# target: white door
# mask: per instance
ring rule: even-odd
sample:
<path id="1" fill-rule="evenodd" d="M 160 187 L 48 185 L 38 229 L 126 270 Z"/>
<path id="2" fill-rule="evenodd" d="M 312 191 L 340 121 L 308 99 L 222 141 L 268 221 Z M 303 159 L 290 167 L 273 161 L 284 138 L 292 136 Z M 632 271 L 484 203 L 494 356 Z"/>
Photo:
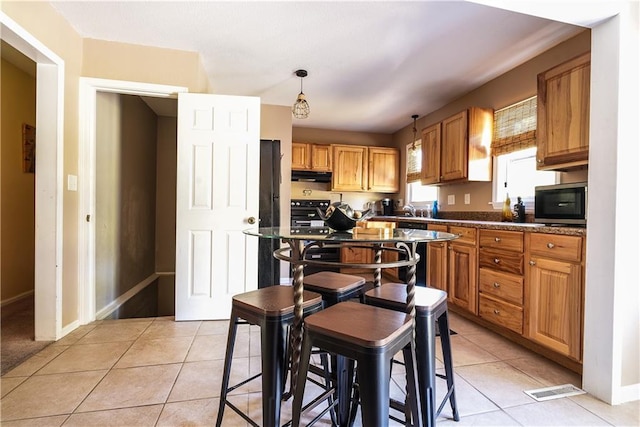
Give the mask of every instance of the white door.
<path id="1" fill-rule="evenodd" d="M 260 98 L 201 94 L 180 93 L 178 99 L 176 251 L 176 320 L 229 319 L 232 295 L 257 288 L 258 238 L 244 235 L 241 231 L 250 227 L 249 218 L 258 218 Z"/>

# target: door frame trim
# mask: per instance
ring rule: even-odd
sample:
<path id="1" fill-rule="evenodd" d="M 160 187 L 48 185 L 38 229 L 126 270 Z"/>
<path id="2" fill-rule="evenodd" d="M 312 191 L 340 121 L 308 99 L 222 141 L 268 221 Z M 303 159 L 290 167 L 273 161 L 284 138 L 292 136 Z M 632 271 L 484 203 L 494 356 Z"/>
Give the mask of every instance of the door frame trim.
<path id="1" fill-rule="evenodd" d="M 36 149 L 38 164 L 35 176 L 35 249 L 34 264 L 35 340 L 56 340 L 62 337 L 63 220 L 63 179 L 64 141 L 63 137 L 64 125 L 64 93 L 65 63 L 62 59 L 17 23 L 4 13 L 0 12 L 1 38 L 37 64 L 36 89 L 36 127 L 38 134 L 38 142 Z"/>
<path id="2" fill-rule="evenodd" d="M 95 78 L 80 77 L 79 82 L 79 129 L 80 133 L 79 142 L 78 165 L 79 185 L 78 222 L 78 285 L 79 319 L 82 325 L 96 320 L 95 287 L 95 220 L 95 183 L 96 179 L 95 166 L 96 126 L 96 95 L 98 91 L 112 93 L 177 99 L 177 93 L 189 92 L 188 87 Z"/>

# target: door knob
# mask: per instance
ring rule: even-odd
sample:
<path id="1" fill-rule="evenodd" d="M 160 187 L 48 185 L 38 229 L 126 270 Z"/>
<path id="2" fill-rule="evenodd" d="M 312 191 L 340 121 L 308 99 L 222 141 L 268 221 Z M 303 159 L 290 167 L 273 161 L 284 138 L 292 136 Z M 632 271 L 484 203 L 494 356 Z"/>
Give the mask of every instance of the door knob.
<path id="1" fill-rule="evenodd" d="M 255 217 L 252 216 L 248 218 L 247 222 L 250 224 L 255 224 L 256 220 Z"/>

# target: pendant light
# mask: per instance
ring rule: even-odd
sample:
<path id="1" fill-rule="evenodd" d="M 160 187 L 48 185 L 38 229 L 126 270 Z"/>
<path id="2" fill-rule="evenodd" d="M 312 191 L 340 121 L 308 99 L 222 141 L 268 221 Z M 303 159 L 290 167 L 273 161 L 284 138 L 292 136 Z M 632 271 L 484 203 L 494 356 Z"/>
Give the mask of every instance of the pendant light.
<path id="1" fill-rule="evenodd" d="M 299 94 L 292 108 L 292 113 L 294 117 L 300 119 L 304 119 L 308 117 L 310 112 L 309 105 L 305 98 L 302 88 L 302 79 L 308 75 L 307 71 L 300 69 L 295 72 L 296 76 L 300 77 L 301 89 Z"/>
<path id="2" fill-rule="evenodd" d="M 415 114 L 411 116 L 413 120 L 413 130 L 412 128 L 413 133 L 413 137 L 410 149 L 411 151 L 415 151 L 416 150 L 416 146 L 415 143 L 417 134 L 416 121 L 419 116 L 416 114 Z"/>

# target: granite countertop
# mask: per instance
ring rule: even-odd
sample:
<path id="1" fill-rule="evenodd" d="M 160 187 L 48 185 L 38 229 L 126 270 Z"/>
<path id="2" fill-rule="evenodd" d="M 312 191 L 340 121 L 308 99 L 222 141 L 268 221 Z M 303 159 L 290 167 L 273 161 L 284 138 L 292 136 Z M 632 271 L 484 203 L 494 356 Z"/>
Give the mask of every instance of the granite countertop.
<path id="1" fill-rule="evenodd" d="M 431 223 L 456 226 L 477 227 L 475 228 L 502 230 L 513 231 L 520 231 L 555 234 L 582 236 L 586 236 L 586 228 L 582 227 L 558 226 L 550 226 L 542 224 L 528 222 L 524 223 L 503 222 L 467 219 L 437 219 L 420 217 L 402 216 L 376 216 L 371 220 L 399 222 Z"/>

